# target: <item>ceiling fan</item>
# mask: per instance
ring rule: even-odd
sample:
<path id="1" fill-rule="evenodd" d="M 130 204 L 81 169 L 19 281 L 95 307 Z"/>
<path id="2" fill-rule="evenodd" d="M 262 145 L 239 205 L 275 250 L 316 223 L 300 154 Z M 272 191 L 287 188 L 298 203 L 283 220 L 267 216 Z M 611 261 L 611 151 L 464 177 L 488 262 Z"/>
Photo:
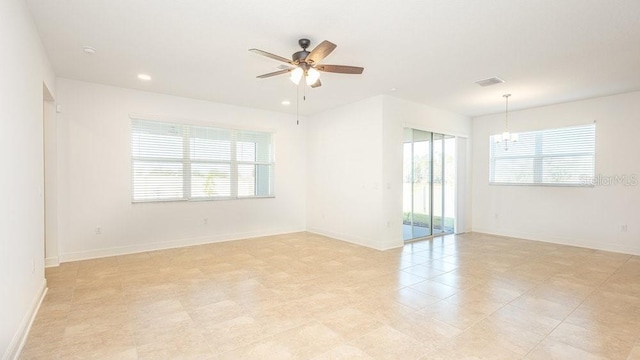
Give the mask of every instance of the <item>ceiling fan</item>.
<path id="1" fill-rule="evenodd" d="M 279 71 L 269 73 L 257 76 L 257 78 L 266 78 L 283 74 L 291 73 L 290 80 L 298 85 L 300 81 L 304 76 L 306 84 L 313 88 L 321 86 L 320 75 L 319 71 L 326 72 L 349 74 L 362 74 L 364 68 L 360 67 L 340 65 L 324 65 L 319 63 L 335 49 L 337 45 L 325 40 L 318 45 L 311 51 L 306 51 L 310 44 L 310 39 L 301 39 L 297 42 L 303 50 L 293 53 L 291 60 L 274 54 L 257 49 L 250 49 L 250 51 L 291 65 Z"/>

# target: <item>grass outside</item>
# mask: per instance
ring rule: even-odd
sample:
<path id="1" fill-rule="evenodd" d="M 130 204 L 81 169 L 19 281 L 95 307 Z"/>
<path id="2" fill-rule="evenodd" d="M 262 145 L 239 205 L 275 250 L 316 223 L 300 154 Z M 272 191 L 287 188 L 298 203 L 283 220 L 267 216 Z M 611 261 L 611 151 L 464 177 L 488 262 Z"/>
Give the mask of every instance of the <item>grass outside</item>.
<path id="1" fill-rule="evenodd" d="M 430 216 L 427 214 L 418 213 L 414 213 L 413 218 L 413 225 L 418 226 L 425 227 L 429 227 L 430 220 Z M 450 217 L 444 217 L 444 228 L 452 229 L 454 226 L 454 219 Z M 403 212 L 403 224 L 407 225 L 411 225 L 411 212 Z M 442 217 L 434 217 L 434 229 L 443 229 L 442 224 Z"/>

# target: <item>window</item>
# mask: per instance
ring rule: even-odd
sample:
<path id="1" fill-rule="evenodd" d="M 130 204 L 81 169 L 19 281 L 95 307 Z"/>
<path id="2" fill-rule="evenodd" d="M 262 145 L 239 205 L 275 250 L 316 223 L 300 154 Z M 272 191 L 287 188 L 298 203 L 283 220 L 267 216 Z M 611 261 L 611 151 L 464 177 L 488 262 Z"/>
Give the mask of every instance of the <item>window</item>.
<path id="1" fill-rule="evenodd" d="M 588 180 L 593 178 L 595 173 L 595 124 L 572 127 L 520 133 L 518 142 L 511 144 L 506 151 L 502 144 L 495 142 L 495 136 L 490 136 L 490 184 L 544 185 L 589 185 Z"/>
<path id="2" fill-rule="evenodd" d="M 272 134 L 264 132 L 238 130 L 179 124 L 137 119 L 132 119 L 132 146 L 133 202 L 187 200 L 232 199 L 258 197 L 273 197 L 274 164 L 273 159 Z"/>

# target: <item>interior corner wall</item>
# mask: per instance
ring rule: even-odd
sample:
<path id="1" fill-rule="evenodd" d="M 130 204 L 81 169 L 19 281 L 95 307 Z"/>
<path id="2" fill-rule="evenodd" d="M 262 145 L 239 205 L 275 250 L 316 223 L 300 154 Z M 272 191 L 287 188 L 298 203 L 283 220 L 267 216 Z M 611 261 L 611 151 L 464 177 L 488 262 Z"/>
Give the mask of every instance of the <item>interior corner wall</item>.
<path id="1" fill-rule="evenodd" d="M 59 170 L 59 250 L 61 262 L 67 261 L 227 240 L 301 231 L 306 229 L 305 204 L 305 135 L 304 120 L 298 126 L 293 115 L 266 111 L 77 81 L 57 78 L 58 100 L 62 112 L 58 114 Z M 139 114 L 161 120 L 270 131 L 275 132 L 275 198 L 212 201 L 131 203 L 131 123 L 130 114 Z"/>
<path id="2" fill-rule="evenodd" d="M 308 117 L 307 134 L 307 226 L 309 231 L 374 248 L 381 249 L 386 247 L 379 232 L 382 215 L 381 183 L 382 177 L 382 97 L 377 96 Z"/>
<path id="3" fill-rule="evenodd" d="M 463 136 L 470 136 L 470 118 L 431 107 L 387 96 L 377 96 L 312 116 L 308 120 L 308 144 L 307 159 L 308 167 L 307 222 L 308 230 L 381 250 L 402 246 L 402 194 L 403 128 L 407 126 Z M 464 209 L 469 208 L 466 197 L 459 202 Z"/>
<path id="4" fill-rule="evenodd" d="M 473 231 L 635 254 L 640 254 L 640 227 L 637 220 L 640 209 L 640 153 L 637 146 L 640 133 L 640 92 L 629 93 L 519 111 L 510 112 L 510 130 L 517 132 L 581 125 L 596 122 L 596 170 L 595 187 L 505 186 L 489 186 L 489 135 L 502 132 L 504 124 L 504 114 L 484 116 L 473 119 Z"/>
<path id="5" fill-rule="evenodd" d="M 59 266 L 58 245 L 59 224 L 58 219 L 58 143 L 57 133 L 56 108 L 55 102 L 50 99 L 44 102 L 43 114 L 44 122 L 44 162 L 45 216 L 45 266 Z"/>
<path id="6" fill-rule="evenodd" d="M 46 288 L 44 276 L 44 232 L 43 117 L 43 82 L 51 94 L 55 94 L 55 79 L 32 18 L 24 0 L 5 0 L 0 3 L 0 48 L 4 54 L 0 58 L 0 115 L 3 127 L 0 133 L 0 162 L 3 168 L 0 178 L 0 274 L 0 288 L 2 292 L 0 311 L 0 359 L 10 359 L 17 357 L 37 308 Z"/>

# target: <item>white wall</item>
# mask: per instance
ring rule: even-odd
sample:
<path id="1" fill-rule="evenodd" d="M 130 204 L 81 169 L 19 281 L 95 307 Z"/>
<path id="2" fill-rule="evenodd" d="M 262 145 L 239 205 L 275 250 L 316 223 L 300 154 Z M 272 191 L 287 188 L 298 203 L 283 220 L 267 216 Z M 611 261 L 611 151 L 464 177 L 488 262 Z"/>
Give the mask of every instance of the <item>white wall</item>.
<path id="1" fill-rule="evenodd" d="M 307 168 L 308 172 L 307 213 L 307 224 L 310 231 L 319 233 L 378 249 L 387 249 L 402 245 L 402 161 L 403 127 L 412 127 L 452 134 L 468 136 L 471 128 L 469 118 L 423 105 L 387 96 L 377 96 L 312 116 L 308 120 Z M 468 207 L 464 200 L 461 206 Z"/>
<path id="2" fill-rule="evenodd" d="M 382 179 L 382 97 L 377 96 L 309 117 L 307 128 L 307 226 L 310 231 L 375 248 L 380 248 L 385 246 L 379 232 L 382 215 L 381 183 Z"/>
<path id="3" fill-rule="evenodd" d="M 628 253 L 640 254 L 640 226 L 637 218 L 640 213 L 640 185 L 626 186 L 622 184 L 605 186 L 583 187 L 497 186 L 489 186 L 489 136 L 502 131 L 504 124 L 504 113 L 474 118 L 473 151 L 473 231 L 483 232 Z M 596 121 L 596 173 L 605 176 L 635 176 L 640 182 L 640 151 L 637 146 L 640 133 L 640 92 L 629 93 L 514 112 L 510 112 L 510 127 L 513 132 L 586 124 Z M 621 232 L 622 224 L 628 224 L 628 232 Z"/>
<path id="4" fill-rule="evenodd" d="M 445 134 L 466 137 L 470 137 L 472 125 L 469 117 L 433 107 L 389 96 L 384 96 L 385 101 L 384 105 L 385 109 L 385 117 L 393 122 L 405 127 L 440 133 Z"/>
<path id="5" fill-rule="evenodd" d="M 38 34 L 24 1 L 18 0 L 5 0 L 0 3 L 0 48 L 3 54 L 0 58 L 0 117 L 2 124 L 0 135 L 0 162 L 2 169 L 0 176 L 0 286 L 2 293 L 0 300 L 0 355 L 3 359 L 14 357 L 19 350 L 33 315 L 45 290 L 44 269 L 44 244 L 43 115 L 43 82 L 54 96 L 54 76 L 45 54 Z"/>
<path id="6" fill-rule="evenodd" d="M 471 161 L 472 158 L 471 153 L 470 139 L 465 137 L 456 137 L 456 161 L 457 168 L 456 201 L 457 207 L 455 213 L 455 231 L 457 234 L 470 232 L 472 228 L 471 216 L 472 208 L 471 183 L 473 165 Z"/>
<path id="7" fill-rule="evenodd" d="M 59 156 L 59 250 L 61 261 L 102 256 L 194 244 L 305 230 L 305 133 L 304 120 L 297 126 L 294 116 L 290 115 L 120 88 L 58 78 L 58 102 L 63 110 L 58 116 Z M 158 119 L 275 131 L 275 198 L 217 201 L 150 203 L 131 204 L 130 113 L 149 115 Z M 98 225 L 103 233 L 98 235 L 95 230 Z"/>
<path id="8" fill-rule="evenodd" d="M 58 206 L 58 139 L 57 135 L 56 105 L 51 97 L 45 95 L 45 99 L 43 111 L 44 125 L 44 146 L 45 214 L 45 266 L 55 266 L 59 265 L 58 247 Z"/>

